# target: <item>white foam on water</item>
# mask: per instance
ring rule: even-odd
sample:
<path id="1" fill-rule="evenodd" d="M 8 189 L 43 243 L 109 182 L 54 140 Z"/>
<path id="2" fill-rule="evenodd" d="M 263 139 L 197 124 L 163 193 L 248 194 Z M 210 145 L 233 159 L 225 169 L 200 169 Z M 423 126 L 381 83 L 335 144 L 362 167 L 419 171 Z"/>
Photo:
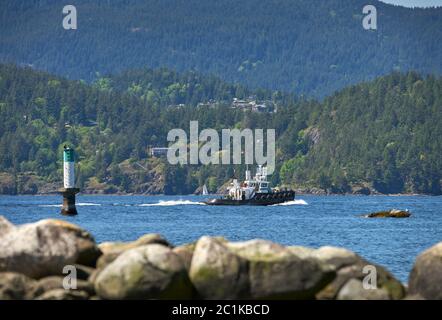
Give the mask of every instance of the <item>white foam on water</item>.
<path id="1" fill-rule="evenodd" d="M 131 204 L 117 203 L 113 203 L 112 206 L 119 206 L 130 207 L 134 205 Z"/>
<path id="2" fill-rule="evenodd" d="M 101 206 L 101 204 L 93 203 L 76 203 L 76 206 Z M 40 207 L 62 207 L 62 204 L 44 204 L 42 205 L 37 205 Z"/>
<path id="3" fill-rule="evenodd" d="M 91 203 L 76 203 L 76 206 L 100 206 L 103 204 Z"/>
<path id="4" fill-rule="evenodd" d="M 172 200 L 168 201 L 160 200 L 159 202 L 155 203 L 149 203 L 137 205 L 142 207 L 147 206 L 168 206 L 187 205 L 205 205 L 204 203 L 200 202 L 196 202 L 188 200 Z"/>
<path id="5" fill-rule="evenodd" d="M 283 206 L 300 205 L 308 205 L 308 203 L 306 201 L 302 199 L 297 199 L 299 200 L 294 200 L 278 204 L 272 205 L 275 206 Z"/>

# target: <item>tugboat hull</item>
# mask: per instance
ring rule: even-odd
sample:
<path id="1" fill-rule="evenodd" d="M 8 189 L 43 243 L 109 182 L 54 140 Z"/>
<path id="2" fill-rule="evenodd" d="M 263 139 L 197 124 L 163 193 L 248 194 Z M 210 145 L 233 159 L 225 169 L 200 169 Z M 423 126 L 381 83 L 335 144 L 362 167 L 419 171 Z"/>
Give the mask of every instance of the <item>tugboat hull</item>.
<path id="1" fill-rule="evenodd" d="M 295 191 L 283 191 L 281 192 L 277 192 L 266 194 L 259 194 L 255 195 L 252 199 L 244 200 L 238 200 L 226 198 L 219 198 L 211 199 L 203 203 L 209 205 L 223 205 L 236 206 L 240 205 L 259 206 L 265 206 L 278 204 L 295 200 Z"/>

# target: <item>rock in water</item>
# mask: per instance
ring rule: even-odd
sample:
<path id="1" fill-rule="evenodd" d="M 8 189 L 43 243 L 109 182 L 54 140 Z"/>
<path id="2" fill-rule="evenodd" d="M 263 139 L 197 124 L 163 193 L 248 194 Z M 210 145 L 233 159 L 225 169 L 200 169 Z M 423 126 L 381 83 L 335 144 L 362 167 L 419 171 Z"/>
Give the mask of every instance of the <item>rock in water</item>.
<path id="1" fill-rule="evenodd" d="M 173 252 L 169 247 L 157 244 L 151 244 L 125 251 L 112 262 L 103 269 L 95 279 L 95 290 L 100 297 L 106 299 L 189 299 L 192 295 L 192 287 L 187 275 L 184 265 L 180 257 Z"/>
<path id="2" fill-rule="evenodd" d="M 428 249 L 418 256 L 415 263 L 409 278 L 409 294 L 419 296 L 425 299 L 438 300 L 442 300 L 442 241 L 434 246 Z"/>
<path id="3" fill-rule="evenodd" d="M 62 274 L 63 267 L 67 265 L 72 265 L 76 263 L 83 264 L 94 264 L 100 252 L 96 246 L 93 237 L 87 232 L 75 225 L 59 220 L 54 220 L 50 219 L 14 227 L 8 226 L 3 219 L 0 223 L 2 232 L 0 234 L 0 271 L 7 271 L 18 272 L 33 278 L 39 278 L 50 275 Z"/>
<path id="4" fill-rule="evenodd" d="M 410 212 L 402 210 L 393 209 L 389 211 L 383 211 L 372 213 L 366 216 L 369 218 L 406 218 L 411 216 Z"/>
<path id="5" fill-rule="evenodd" d="M 191 280 L 198 292 L 201 298 L 208 299 L 233 299 L 248 297 L 249 287 L 247 268 L 247 261 L 235 254 L 229 251 L 222 240 L 205 236 L 198 240 L 196 244 L 191 263 L 189 274 Z"/>

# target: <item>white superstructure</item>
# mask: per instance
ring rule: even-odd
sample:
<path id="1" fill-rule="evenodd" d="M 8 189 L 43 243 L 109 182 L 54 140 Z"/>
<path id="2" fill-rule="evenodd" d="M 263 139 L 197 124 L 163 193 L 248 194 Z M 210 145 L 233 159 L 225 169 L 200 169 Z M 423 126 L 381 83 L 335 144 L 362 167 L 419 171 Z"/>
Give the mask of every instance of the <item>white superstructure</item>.
<path id="1" fill-rule="evenodd" d="M 270 193 L 269 184 L 267 180 L 267 167 L 258 166 L 256 173 L 254 178 L 252 180 L 250 170 L 247 169 L 245 173 L 246 178 L 242 184 L 239 183 L 237 179 L 233 179 L 232 186 L 229 190 L 229 198 L 236 200 L 248 200 L 254 197 L 256 193 Z"/>

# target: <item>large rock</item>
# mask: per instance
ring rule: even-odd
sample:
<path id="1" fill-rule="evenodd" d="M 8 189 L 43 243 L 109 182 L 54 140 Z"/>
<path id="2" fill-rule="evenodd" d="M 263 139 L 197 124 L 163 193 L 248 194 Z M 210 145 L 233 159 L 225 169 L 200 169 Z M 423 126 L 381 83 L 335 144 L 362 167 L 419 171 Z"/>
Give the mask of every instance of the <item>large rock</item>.
<path id="1" fill-rule="evenodd" d="M 82 293 L 87 293 L 88 296 L 92 296 L 96 294 L 95 293 L 94 287 L 92 283 L 82 280 L 77 279 L 76 284 L 76 288 L 69 289 L 65 289 L 63 285 L 64 278 L 57 276 L 50 276 L 41 279 L 33 286 L 32 296 L 37 297 L 43 296 L 48 292 L 54 290 L 65 290 L 70 292 L 75 291 L 81 291 L 81 295 L 85 295 Z"/>
<path id="2" fill-rule="evenodd" d="M 390 298 L 388 293 L 384 288 L 378 289 L 365 289 L 363 285 L 362 281 L 352 278 L 343 285 L 338 294 L 337 299 L 340 300 L 389 300 Z"/>
<path id="3" fill-rule="evenodd" d="M 352 265 L 360 261 L 360 257 L 358 255 L 351 251 L 343 248 L 327 246 L 323 246 L 316 250 L 310 251 L 310 255 L 323 262 L 327 264 L 332 265 L 336 270 L 340 269 L 344 267 Z"/>
<path id="4" fill-rule="evenodd" d="M 173 248 L 173 252 L 177 254 L 182 260 L 187 271 L 189 272 L 193 255 L 195 248 L 195 243 L 190 243 L 192 244 L 187 244 L 183 245 Z"/>
<path id="5" fill-rule="evenodd" d="M 157 244 L 151 244 L 125 251 L 99 273 L 95 280 L 95 288 L 97 293 L 101 298 L 108 299 L 182 299 L 191 298 L 192 292 L 192 287 L 187 275 L 183 262 L 169 247 Z"/>
<path id="6" fill-rule="evenodd" d="M 310 258 L 312 253 L 315 249 L 307 247 L 299 246 L 288 246 L 287 249 L 289 249 L 292 253 L 301 258 Z"/>
<path id="7" fill-rule="evenodd" d="M 99 248 L 103 254 L 97 261 L 97 268 L 101 269 L 112 262 L 122 253 L 128 250 L 142 246 L 150 244 L 160 244 L 166 246 L 171 247 L 170 243 L 159 234 L 147 234 L 142 236 L 138 239 L 134 241 L 130 242 L 104 242 L 98 245 Z"/>
<path id="8" fill-rule="evenodd" d="M 442 300 L 442 241 L 434 246 L 428 249 L 418 256 L 410 275 L 409 282 L 409 294 L 419 296 L 425 299 L 438 300 Z"/>
<path id="9" fill-rule="evenodd" d="M 142 236 L 136 240 L 131 242 L 104 242 L 98 245 L 103 254 L 108 254 L 121 253 L 127 250 L 142 246 L 149 244 L 155 244 L 153 243 L 160 244 L 166 246 L 171 246 L 168 241 L 158 234 L 147 234 Z"/>
<path id="10" fill-rule="evenodd" d="M 0 272 L 0 300 L 17 300 L 32 299 L 33 297 L 32 292 L 36 283 L 36 281 L 24 275 L 18 273 L 8 272 Z"/>
<path id="11" fill-rule="evenodd" d="M 371 218 L 407 218 L 411 216 L 411 213 L 408 211 L 393 209 L 389 211 L 383 211 L 372 213 L 366 216 L 366 217 Z"/>
<path id="12" fill-rule="evenodd" d="M 259 240 L 232 243 L 209 237 L 202 237 L 197 243 L 194 251 L 190 269 L 190 277 L 200 296 L 206 299 L 237 299 L 241 298 L 270 299 L 306 299 L 314 297 L 317 292 L 334 278 L 334 270 L 312 257 L 304 258 L 303 254 L 309 249 L 303 250 L 299 247 L 290 249 L 269 241 Z"/>
<path id="13" fill-rule="evenodd" d="M 405 288 L 396 278 L 383 267 L 376 265 L 365 260 L 353 252 L 343 248 L 330 247 L 326 246 L 313 251 L 311 255 L 317 259 L 333 267 L 336 272 L 336 278 L 317 294 L 315 298 L 322 299 L 348 299 L 353 292 L 355 295 L 355 299 L 375 299 L 382 298 L 395 300 L 402 299 L 405 295 Z M 362 292 L 359 284 L 369 274 L 370 269 L 364 270 L 366 266 L 373 266 L 376 271 L 376 279 L 377 289 L 362 289 L 367 292 Z"/>
<path id="14" fill-rule="evenodd" d="M 249 296 L 249 285 L 247 269 L 248 265 L 246 260 L 233 253 L 225 246 L 225 242 L 220 239 L 204 236 L 198 240 L 194 250 L 189 273 L 190 279 L 197 290 L 200 297 L 206 299 L 231 299 L 244 298 Z"/>
<path id="15" fill-rule="evenodd" d="M 59 289 L 55 289 L 48 291 L 43 294 L 42 295 L 37 297 L 36 300 L 87 300 L 89 297 L 88 293 L 83 291 L 78 291 Z"/>
<path id="16" fill-rule="evenodd" d="M 248 261 L 249 268 L 250 294 L 251 298 L 280 299 L 307 299 L 314 298 L 315 294 L 320 290 L 334 278 L 334 270 L 325 264 L 321 263 L 316 258 L 311 258 L 306 256 L 308 249 L 303 250 L 293 247 L 290 249 L 275 243 L 264 240 L 251 240 L 251 241 L 232 243 L 227 244 L 229 249 Z"/>
<path id="17" fill-rule="evenodd" d="M 0 236 L 0 272 L 5 271 L 18 272 L 33 278 L 40 278 L 45 276 L 61 274 L 64 266 L 68 265 L 72 265 L 76 263 L 84 265 L 93 265 L 100 254 L 99 250 L 96 246 L 93 237 L 87 232 L 75 225 L 59 220 L 54 220 L 50 219 L 19 226 L 12 226 L 6 222 L 4 218 L 0 222 L 1 229 Z"/>
<path id="18" fill-rule="evenodd" d="M 8 221 L 5 217 L 1 216 L 0 217 L 0 237 L 4 234 L 14 229 L 15 227 L 12 223 Z"/>

